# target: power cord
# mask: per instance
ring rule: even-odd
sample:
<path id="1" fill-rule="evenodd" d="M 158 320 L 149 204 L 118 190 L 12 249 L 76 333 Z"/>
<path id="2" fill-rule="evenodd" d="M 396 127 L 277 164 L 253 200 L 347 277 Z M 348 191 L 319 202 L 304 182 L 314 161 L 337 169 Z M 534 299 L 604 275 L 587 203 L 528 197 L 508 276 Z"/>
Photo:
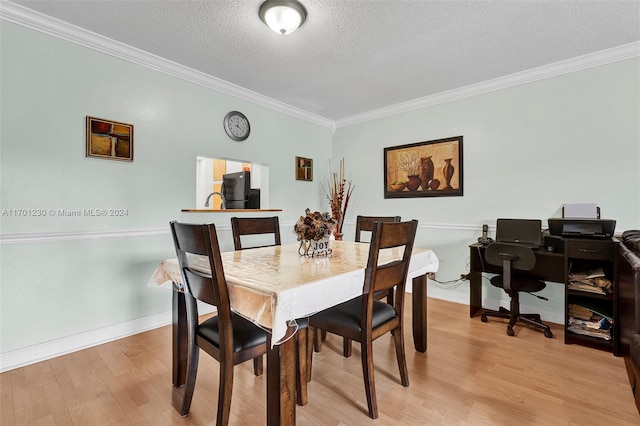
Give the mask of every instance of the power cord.
<path id="1" fill-rule="evenodd" d="M 440 281 L 436 279 L 432 279 L 430 278 L 429 280 L 434 282 L 436 286 L 445 289 L 453 289 L 458 287 L 466 280 L 462 279 L 458 279 L 445 281 Z"/>

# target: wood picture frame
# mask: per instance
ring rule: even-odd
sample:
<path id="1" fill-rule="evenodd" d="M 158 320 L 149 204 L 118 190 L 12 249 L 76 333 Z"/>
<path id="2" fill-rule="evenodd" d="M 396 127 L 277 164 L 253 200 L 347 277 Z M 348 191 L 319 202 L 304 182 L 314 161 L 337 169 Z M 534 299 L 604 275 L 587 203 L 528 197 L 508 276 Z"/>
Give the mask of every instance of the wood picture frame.
<path id="1" fill-rule="evenodd" d="M 449 196 L 463 196 L 463 135 L 449 138 L 420 142 L 392 147 L 384 148 L 384 198 L 403 198 Z"/>
<path id="2" fill-rule="evenodd" d="M 299 157 L 295 157 L 295 174 L 296 180 L 309 181 L 313 181 L 313 160 L 308 158 Z"/>
<path id="3" fill-rule="evenodd" d="M 99 118 L 86 116 L 86 157 L 99 158 L 131 162 L 133 161 L 134 145 L 134 126 L 130 124 Z"/>

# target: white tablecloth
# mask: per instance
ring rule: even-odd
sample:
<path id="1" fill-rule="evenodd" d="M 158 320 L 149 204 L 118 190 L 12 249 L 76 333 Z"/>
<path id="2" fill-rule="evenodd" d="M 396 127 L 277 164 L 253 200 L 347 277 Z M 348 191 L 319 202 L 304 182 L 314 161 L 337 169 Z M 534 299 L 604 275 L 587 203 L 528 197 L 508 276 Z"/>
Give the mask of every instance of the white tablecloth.
<path id="1" fill-rule="evenodd" d="M 278 342 L 285 336 L 289 321 L 305 317 L 361 295 L 370 244 L 339 241 L 332 241 L 332 255 L 324 257 L 306 257 L 298 255 L 298 244 L 293 244 L 221 253 L 232 306 L 234 311 L 271 330 L 273 342 Z M 162 261 L 150 280 L 148 285 L 172 288 L 174 283 L 181 287 L 182 279 L 177 259 L 173 258 Z M 413 251 L 408 275 L 409 279 L 431 272 L 436 272 L 439 266 L 438 258 L 433 251 L 416 247 Z M 381 253 L 380 262 L 385 263 L 398 257 L 399 250 L 390 249 Z M 198 269 L 209 271 L 208 258 L 195 259 Z"/>

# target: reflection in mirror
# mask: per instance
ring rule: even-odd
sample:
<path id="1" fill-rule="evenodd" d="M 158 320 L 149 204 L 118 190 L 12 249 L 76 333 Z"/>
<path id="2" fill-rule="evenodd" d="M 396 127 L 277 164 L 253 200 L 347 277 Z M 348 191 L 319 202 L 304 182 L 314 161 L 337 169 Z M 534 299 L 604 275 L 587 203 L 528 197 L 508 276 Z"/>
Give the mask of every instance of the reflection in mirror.
<path id="1" fill-rule="evenodd" d="M 269 173 L 268 166 L 261 164 L 246 161 L 204 157 L 198 156 L 196 160 L 196 208 L 217 210 L 228 209 L 268 209 L 268 183 Z"/>

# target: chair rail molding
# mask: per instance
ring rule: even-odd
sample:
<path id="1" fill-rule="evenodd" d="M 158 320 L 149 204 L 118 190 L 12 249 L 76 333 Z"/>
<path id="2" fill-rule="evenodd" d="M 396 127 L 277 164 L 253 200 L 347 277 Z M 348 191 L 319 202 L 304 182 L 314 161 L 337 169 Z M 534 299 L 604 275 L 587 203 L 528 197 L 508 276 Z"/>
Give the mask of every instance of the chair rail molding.
<path id="1" fill-rule="evenodd" d="M 162 235 L 169 235 L 170 231 L 168 227 L 163 227 L 159 228 L 128 229 L 120 230 L 85 231 L 69 232 L 56 232 L 42 233 L 40 232 L 26 233 L 0 234 L 0 244 L 10 244 L 31 243 L 57 241 L 84 240 L 89 239 L 117 238 L 134 237 Z"/>

